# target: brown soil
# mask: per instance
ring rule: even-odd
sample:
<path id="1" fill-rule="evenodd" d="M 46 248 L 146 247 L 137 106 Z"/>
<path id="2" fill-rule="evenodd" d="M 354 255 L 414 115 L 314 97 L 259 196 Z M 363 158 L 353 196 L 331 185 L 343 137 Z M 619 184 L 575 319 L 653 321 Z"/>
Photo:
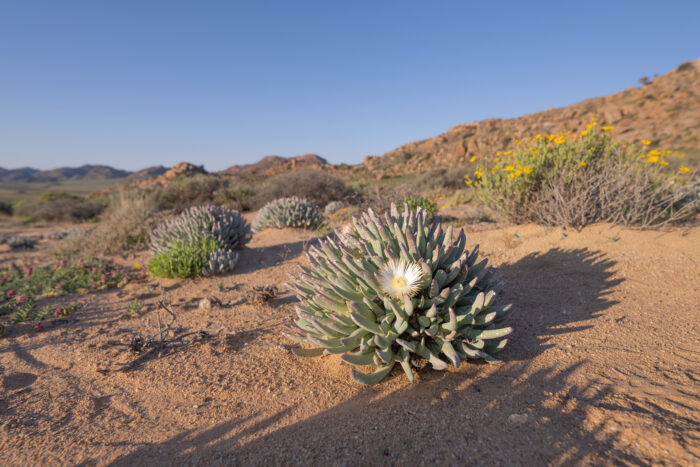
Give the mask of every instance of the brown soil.
<path id="1" fill-rule="evenodd" d="M 416 385 L 410 385 L 399 369 L 377 387 L 365 388 L 349 380 L 349 369 L 334 357 L 308 359 L 292 355 L 281 331 L 291 318 L 296 299 L 284 290 L 268 304 L 255 304 L 244 299 L 253 286 L 280 285 L 306 260 L 302 250 L 315 236 L 295 230 L 262 232 L 251 241 L 234 274 L 192 281 L 161 281 L 176 308 L 177 324 L 185 330 L 228 328 L 234 336 L 209 339 L 162 358 L 155 358 L 132 372 L 101 375 L 96 369 L 115 366 L 135 357 L 116 343 L 153 332 L 157 281 L 132 285 L 127 289 L 88 296 L 88 306 L 64 319 L 45 322 L 45 331 L 36 333 L 29 324 L 16 327 L 0 343 L 0 449 L 3 465 L 140 465 L 299 464 L 304 465 L 411 464 L 434 463 L 459 465 L 698 464 L 700 456 L 700 354 L 698 308 L 700 301 L 700 228 L 665 232 L 641 232 L 596 225 L 580 232 L 531 226 L 482 229 L 469 235 L 470 244 L 478 243 L 506 281 L 505 298 L 517 308 L 510 321 L 515 330 L 499 365 L 469 364 L 443 372 L 421 369 Z M 149 312 L 134 318 L 125 306 L 137 296 L 149 305 Z M 199 299 L 213 295 L 224 305 L 198 308 Z M 0 262 L 16 257 L 3 250 Z"/>

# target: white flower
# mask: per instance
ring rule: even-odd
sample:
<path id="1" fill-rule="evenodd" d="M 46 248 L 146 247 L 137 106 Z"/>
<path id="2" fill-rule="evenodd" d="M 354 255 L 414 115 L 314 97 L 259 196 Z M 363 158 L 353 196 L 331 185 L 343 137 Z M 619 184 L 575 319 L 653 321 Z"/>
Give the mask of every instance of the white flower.
<path id="1" fill-rule="evenodd" d="M 382 269 L 379 274 L 379 280 L 382 287 L 387 294 L 396 298 L 401 298 L 406 295 L 412 296 L 419 292 L 423 277 L 423 272 L 421 268 L 418 264 L 401 260 L 389 260 Z"/>

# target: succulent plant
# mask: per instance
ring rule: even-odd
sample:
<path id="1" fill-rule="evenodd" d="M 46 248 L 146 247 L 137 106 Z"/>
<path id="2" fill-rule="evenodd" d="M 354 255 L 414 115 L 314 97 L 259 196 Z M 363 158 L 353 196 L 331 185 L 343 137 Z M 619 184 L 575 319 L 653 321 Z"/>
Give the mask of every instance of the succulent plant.
<path id="1" fill-rule="evenodd" d="M 341 201 L 330 201 L 332 202 L 328 203 L 324 209 L 324 214 L 325 216 L 329 216 L 343 208 L 346 207 L 346 203 L 345 203 Z"/>
<path id="2" fill-rule="evenodd" d="M 214 206 L 200 206 L 191 208 L 178 216 L 162 223 L 151 233 L 151 249 L 155 256 L 151 261 L 153 274 L 171 277 L 195 277 L 201 274 L 207 276 L 233 270 L 240 256 L 235 250 L 240 248 L 249 241 L 252 235 L 250 226 L 246 220 L 236 211 Z"/>
<path id="3" fill-rule="evenodd" d="M 248 242 L 252 235 L 249 223 L 236 211 L 214 206 L 205 205 L 191 208 L 179 215 L 160 224 L 151 234 L 151 250 L 155 255 L 171 249 L 179 242 L 191 244 L 208 239 L 216 240 L 223 250 L 235 250 L 240 248 Z"/>
<path id="4" fill-rule="evenodd" d="M 281 198 L 267 203 L 259 212 L 253 222 L 253 230 L 258 232 L 268 228 L 275 228 L 280 229 L 286 227 L 292 227 L 310 229 L 314 229 L 322 223 L 323 219 L 318 210 L 317 206 L 310 203 L 305 199 L 296 197 L 290 197 L 288 198 Z"/>
<path id="5" fill-rule="evenodd" d="M 230 250 L 218 249 L 211 252 L 209 257 L 208 266 L 203 269 L 203 275 L 209 276 L 233 270 L 238 261 L 239 256 L 238 252 Z"/>
<path id="6" fill-rule="evenodd" d="M 440 223 L 427 223 L 427 212 L 420 208 L 414 211 L 406 205 L 402 214 L 392 205 L 390 214 L 379 216 L 370 210 L 354 221 L 349 231 L 323 241 L 308 251 L 310 264 L 288 285 L 302 301 L 296 310 L 298 317 L 288 337 L 301 344 L 312 346 L 292 349 L 296 355 L 315 356 L 326 354 L 342 354 L 341 360 L 351 365 L 377 367 L 370 375 L 351 369 L 351 377 L 361 384 L 379 383 L 399 362 L 410 381 L 414 381 L 412 367 L 427 359 L 435 370 L 445 369 L 450 363 L 457 367 L 466 359 L 483 359 L 489 362 L 498 362 L 492 354 L 505 346 L 511 328 L 498 326 L 510 313 L 511 305 L 498 305 L 496 295 L 500 287 L 485 259 L 477 262 L 478 245 L 469 252 L 466 248 L 466 237 L 462 229 L 456 236 L 451 225 L 444 230 Z"/>
<path id="7" fill-rule="evenodd" d="M 38 243 L 35 238 L 27 237 L 11 237 L 4 238 L 4 243 L 8 245 L 11 249 L 30 248 L 34 248 Z"/>
<path id="8" fill-rule="evenodd" d="M 70 236 L 77 235 L 84 235 L 88 234 L 94 230 L 94 228 L 72 228 L 64 230 L 57 231 L 44 235 L 44 238 L 55 240 L 60 240 Z"/>

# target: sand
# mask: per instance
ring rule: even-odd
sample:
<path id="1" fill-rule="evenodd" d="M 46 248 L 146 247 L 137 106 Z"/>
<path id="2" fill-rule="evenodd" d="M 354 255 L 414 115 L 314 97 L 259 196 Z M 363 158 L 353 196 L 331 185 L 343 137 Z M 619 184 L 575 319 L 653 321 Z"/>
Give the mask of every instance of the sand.
<path id="1" fill-rule="evenodd" d="M 266 231 L 256 236 L 244 251 L 235 273 L 199 280 L 150 280 L 121 289 L 87 296 L 87 306 L 69 317 L 45 322 L 45 331 L 35 332 L 30 324 L 17 326 L 0 343 L 0 454 L 3 465 L 372 465 L 376 464 L 529 465 L 647 464 L 698 465 L 700 456 L 700 228 L 641 232 L 601 224 L 577 231 L 529 226 L 483 226 L 468 234 L 469 245 L 478 244 L 506 282 L 502 298 L 516 307 L 508 323 L 515 329 L 498 365 L 470 363 L 440 373 L 425 367 L 417 374 L 417 384 L 411 385 L 398 367 L 383 383 L 367 388 L 354 383 L 337 357 L 305 358 L 292 355 L 281 331 L 292 321 L 295 298 L 281 286 L 306 258 L 302 250 L 315 239 L 314 234 L 298 230 Z M 123 346 L 132 336 L 153 334 L 160 287 L 173 303 L 178 331 L 216 331 L 223 327 L 232 334 L 207 338 L 171 354 L 153 358 L 132 371 L 102 375 L 98 368 L 113 368 L 136 357 Z M 255 304 L 247 299 L 250 288 L 265 285 L 279 285 L 281 293 L 269 304 Z M 136 317 L 125 306 L 137 297 L 148 305 L 148 312 Z M 200 310 L 199 300 L 214 295 L 223 305 Z M 22 254 L 1 251 L 0 262 L 21 259 Z M 121 260 L 126 264 L 148 261 L 147 253 Z"/>

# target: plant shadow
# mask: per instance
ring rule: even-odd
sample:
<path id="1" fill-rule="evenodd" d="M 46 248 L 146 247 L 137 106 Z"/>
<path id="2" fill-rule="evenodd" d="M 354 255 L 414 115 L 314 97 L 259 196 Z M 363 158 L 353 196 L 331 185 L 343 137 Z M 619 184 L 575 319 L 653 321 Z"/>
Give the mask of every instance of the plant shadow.
<path id="1" fill-rule="evenodd" d="M 397 385 L 397 381 L 361 390 L 357 395 L 330 408 L 293 424 L 285 424 L 281 418 L 295 408 L 290 406 L 258 423 L 225 422 L 200 433 L 187 432 L 162 443 L 148 444 L 115 461 L 114 465 L 125 465 L 137 460 L 141 463 L 153 452 L 159 452 L 178 462 L 210 462 L 264 465 L 336 463 L 360 459 L 363 464 L 414 464 L 424 462 L 447 464 L 530 465 L 597 462 L 641 464 L 647 461 L 619 448 L 619 436 L 614 434 L 600 435 L 598 423 L 586 420 L 587 412 L 608 404 L 610 410 L 627 410 L 610 401 L 614 390 L 603 382 L 578 383 L 584 361 L 568 365 L 544 362 L 538 357 L 553 345 L 550 341 L 556 334 L 575 333 L 593 326 L 592 321 L 616 303 L 606 297 L 622 280 L 614 278 L 614 262 L 601 254 L 584 249 L 572 250 L 553 249 L 545 253 L 529 255 L 513 263 L 500 266 L 497 273 L 506 281 L 502 302 L 517 305 L 509 323 L 516 329 L 514 337 L 501 355 L 503 365 L 464 364 L 460 369 L 442 372 L 426 369 L 419 372 L 420 384 L 386 390 Z M 395 369 L 390 379 L 403 378 L 400 369 Z M 193 446 L 207 446 L 194 454 Z"/>
<path id="2" fill-rule="evenodd" d="M 577 332 L 593 327 L 592 320 L 601 316 L 605 310 L 619 302 L 606 298 L 624 279 L 614 278 L 614 269 L 616 262 L 606 257 L 603 253 L 582 249 L 566 250 L 555 248 L 543 253 L 532 253 L 513 263 L 498 266 L 497 274 L 504 282 L 503 292 L 499 293 L 499 303 L 513 303 L 514 309 L 507 323 L 514 328 L 514 334 L 508 344 L 504 358 L 511 360 L 529 360 L 552 346 L 548 342 L 552 336 Z"/>

